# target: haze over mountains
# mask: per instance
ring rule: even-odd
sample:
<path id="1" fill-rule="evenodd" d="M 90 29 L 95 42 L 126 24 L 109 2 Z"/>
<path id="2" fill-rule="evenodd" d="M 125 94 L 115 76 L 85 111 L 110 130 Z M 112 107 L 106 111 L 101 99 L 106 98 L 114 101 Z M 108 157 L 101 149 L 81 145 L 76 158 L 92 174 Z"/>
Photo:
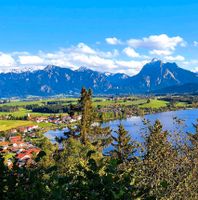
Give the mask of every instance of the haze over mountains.
<path id="1" fill-rule="evenodd" d="M 198 93 L 198 75 L 190 71 L 178 67 L 176 63 L 164 63 L 160 60 L 154 59 L 151 62 L 143 66 L 142 70 L 136 75 L 131 77 L 125 74 L 118 73 L 116 74 L 97 72 L 84 67 L 82 67 L 77 70 L 72 70 L 68 68 L 63 68 L 53 65 L 49 65 L 45 68 L 41 70 L 20 72 L 0 73 L 0 97 L 14 97 L 12 96 L 24 97 L 29 95 L 38 96 L 50 96 L 63 94 L 64 95 L 78 95 L 82 87 L 92 88 L 94 94 L 99 95 L 136 94 L 161 93 Z"/>

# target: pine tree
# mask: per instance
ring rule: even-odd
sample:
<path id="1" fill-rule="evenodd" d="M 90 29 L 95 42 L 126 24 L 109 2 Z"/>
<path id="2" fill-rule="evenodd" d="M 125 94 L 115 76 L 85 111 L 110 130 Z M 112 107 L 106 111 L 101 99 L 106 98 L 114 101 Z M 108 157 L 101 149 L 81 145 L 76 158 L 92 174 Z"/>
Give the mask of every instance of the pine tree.
<path id="1" fill-rule="evenodd" d="M 81 93 L 81 97 L 79 103 L 81 113 L 82 111 L 82 116 L 80 124 L 80 138 L 82 143 L 84 144 L 89 140 L 88 137 L 88 136 L 91 132 L 91 126 L 94 121 L 94 113 L 92 105 L 92 92 L 90 88 L 88 91 L 84 88 L 82 88 Z"/>
<path id="2" fill-rule="evenodd" d="M 125 130 L 122 124 L 121 123 L 118 127 L 118 130 L 114 132 L 118 135 L 116 137 L 112 136 L 113 141 L 112 146 L 115 148 L 110 152 L 121 162 L 126 162 L 130 160 L 131 160 L 134 155 L 135 151 L 135 145 L 132 143 L 130 135 L 129 136 L 128 131 Z"/>
<path id="3" fill-rule="evenodd" d="M 96 147 L 97 147 L 98 150 L 103 151 L 103 149 L 107 147 L 112 143 L 112 139 L 111 135 L 112 129 L 111 131 L 110 127 L 102 127 L 100 126 L 102 125 L 93 127 L 93 133 L 94 133 L 92 137 L 92 144 Z"/>
<path id="4" fill-rule="evenodd" d="M 149 190 L 149 194 L 146 194 L 152 197 L 156 197 L 160 199 L 160 198 L 165 197 L 172 188 L 170 187 L 174 187 L 174 182 L 175 180 L 173 179 L 176 167 L 178 165 L 177 160 L 177 154 L 172 145 L 168 140 L 168 132 L 162 130 L 162 125 L 159 120 L 156 120 L 155 124 L 154 125 L 149 127 L 149 135 L 146 142 L 146 153 L 143 160 L 143 163 L 140 176 L 144 176 L 145 177 L 141 180 L 145 180 L 140 183 L 145 184 L 146 188 L 150 188 Z"/>

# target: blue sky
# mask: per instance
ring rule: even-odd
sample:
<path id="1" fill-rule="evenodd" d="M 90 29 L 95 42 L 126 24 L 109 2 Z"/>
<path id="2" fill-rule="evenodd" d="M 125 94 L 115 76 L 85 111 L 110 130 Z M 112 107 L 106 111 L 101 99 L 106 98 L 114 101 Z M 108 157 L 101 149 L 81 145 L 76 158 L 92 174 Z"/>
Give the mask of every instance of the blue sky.
<path id="1" fill-rule="evenodd" d="M 137 73 L 141 68 L 143 64 L 155 57 L 162 59 L 165 61 L 177 62 L 180 66 L 194 71 L 198 71 L 198 60 L 197 56 L 198 48 L 198 2 L 191 0 L 160 0 L 135 0 L 118 0 L 102 0 L 98 1 L 94 0 L 33 0 L 0 0 L 0 71 L 5 71 L 15 68 L 24 68 L 29 67 L 37 69 L 49 64 L 59 65 L 63 67 L 70 67 L 74 69 L 83 65 L 99 71 L 120 72 L 124 72 L 131 75 Z"/>

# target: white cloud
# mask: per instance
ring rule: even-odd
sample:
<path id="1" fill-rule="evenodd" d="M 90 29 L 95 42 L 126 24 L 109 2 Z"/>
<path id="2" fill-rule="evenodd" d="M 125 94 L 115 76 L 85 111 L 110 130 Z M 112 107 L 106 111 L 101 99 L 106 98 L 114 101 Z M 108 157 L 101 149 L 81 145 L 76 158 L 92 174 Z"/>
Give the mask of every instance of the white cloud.
<path id="1" fill-rule="evenodd" d="M 181 66 L 189 70 L 189 66 L 190 68 L 190 70 L 194 72 L 198 72 L 198 60 L 194 59 L 190 59 L 192 60 L 186 60 L 182 62 L 181 61 Z"/>
<path id="2" fill-rule="evenodd" d="M 87 45 L 83 43 L 80 43 L 76 46 L 78 47 L 73 48 L 78 52 L 89 54 L 96 54 L 96 51 L 95 50 L 91 48 Z"/>
<path id="3" fill-rule="evenodd" d="M 93 69 L 95 69 L 101 71 L 109 70 L 113 69 L 117 67 L 114 63 L 113 59 L 119 55 L 119 50 L 115 49 L 111 51 L 104 52 L 99 50 L 95 50 L 83 43 L 81 43 L 76 46 L 74 46 L 70 48 L 63 48 L 56 52 L 52 53 L 50 53 L 40 52 L 39 56 L 44 59 L 44 63 L 48 64 L 52 64 L 64 67 L 70 67 L 74 69 L 75 69 L 81 66 L 87 66 Z"/>
<path id="4" fill-rule="evenodd" d="M 39 64 L 40 65 L 44 63 L 42 62 L 44 62 L 42 58 L 38 56 L 31 56 L 27 55 L 29 56 L 21 56 L 17 57 L 19 58 L 19 63 L 23 65 L 38 65 Z"/>
<path id="5" fill-rule="evenodd" d="M 11 55 L 3 53 L 0 53 L 0 66 L 7 67 L 11 67 L 16 65 L 16 63 L 14 59 Z"/>
<path id="6" fill-rule="evenodd" d="M 137 68 L 141 67 L 148 62 L 150 62 L 148 60 L 140 61 L 136 61 L 130 60 L 132 61 L 117 60 L 119 61 L 115 61 L 117 65 L 118 63 L 118 65 L 126 68 L 131 67 L 139 67 Z"/>
<path id="7" fill-rule="evenodd" d="M 142 63 L 138 61 L 125 61 L 118 58 L 119 52 L 116 48 L 111 51 L 107 51 L 107 52 L 99 50 L 94 50 L 89 46 L 83 43 L 80 43 L 74 46 L 67 48 L 62 48 L 57 51 L 53 52 L 49 52 L 39 51 L 37 54 L 33 55 L 27 52 L 12 52 L 13 58 L 9 55 L 10 60 L 12 58 L 12 62 L 5 62 L 1 64 L 8 65 L 5 63 L 10 63 L 10 69 L 13 68 L 14 64 L 18 67 L 22 69 L 26 68 L 30 66 L 36 69 L 40 68 L 41 66 L 45 67 L 45 66 L 50 64 L 55 65 L 62 67 L 66 67 L 74 69 L 80 68 L 78 67 L 82 66 L 86 66 L 94 70 L 106 72 L 114 72 L 112 73 L 121 72 L 125 72 L 131 75 L 135 74 L 142 67 Z M 7 58 L 9 56 L 6 53 Z M 1 56 L 0 59 L 1 62 Z"/>
<path id="8" fill-rule="evenodd" d="M 136 52 L 133 48 L 127 47 L 122 51 L 129 57 L 135 58 L 140 56 L 139 53 Z"/>
<path id="9" fill-rule="evenodd" d="M 120 70 L 118 71 L 123 73 L 123 72 L 127 73 L 126 72 L 131 75 L 137 74 L 141 69 L 143 66 L 144 65 L 149 62 L 149 60 L 135 61 L 133 60 L 129 61 L 120 60 L 116 61 L 116 64 L 119 66 Z"/>
<path id="10" fill-rule="evenodd" d="M 167 56 L 166 55 L 165 60 L 170 61 L 184 61 L 185 59 L 183 56 L 179 55 L 175 56 Z"/>
<path id="11" fill-rule="evenodd" d="M 104 71 L 105 70 L 109 70 L 116 69 L 117 67 L 112 59 L 106 59 L 96 55 L 97 56 L 80 55 L 75 55 L 72 57 L 72 61 L 76 62 L 74 63 L 79 63 L 78 67 L 80 65 L 90 66 L 93 70 L 94 67 L 95 69 Z"/>
<path id="12" fill-rule="evenodd" d="M 112 45 L 116 45 L 121 44 L 121 41 L 115 37 L 109 37 L 111 38 L 107 38 L 105 39 L 108 44 Z"/>
<path id="13" fill-rule="evenodd" d="M 198 41 L 193 41 L 193 46 L 197 47 L 198 45 Z"/>
<path id="14" fill-rule="evenodd" d="M 198 67 L 195 67 L 195 69 L 193 71 L 198 73 Z"/>
<path id="15" fill-rule="evenodd" d="M 173 52 L 169 50 L 159 50 L 155 49 L 148 52 L 152 55 L 165 56 L 171 55 Z"/>
<path id="16" fill-rule="evenodd" d="M 100 52 L 96 53 L 102 57 L 107 58 L 113 58 L 119 56 L 119 51 L 117 49 L 113 49 L 115 50 L 105 52 L 99 51 Z"/>
<path id="17" fill-rule="evenodd" d="M 170 50 L 174 51 L 176 47 L 176 46 L 180 45 L 181 46 L 185 46 L 185 42 L 183 38 L 179 36 L 171 37 L 165 34 L 160 34 L 162 35 L 150 35 L 149 37 L 145 37 L 141 39 L 131 39 L 127 41 L 128 45 L 134 48 L 145 48 L 149 49 L 164 50 Z"/>
<path id="18" fill-rule="evenodd" d="M 156 55 L 165 60 L 165 61 L 176 62 L 180 64 L 184 64 L 185 67 L 187 64 L 185 58 L 181 55 L 177 55 L 175 51 L 177 46 L 180 46 L 184 44 L 184 39 L 178 36 L 174 37 L 170 37 L 164 34 L 160 35 L 152 35 L 148 37 L 141 39 L 132 39 L 126 42 L 125 43 L 126 46 L 127 42 L 129 46 L 127 46 L 120 51 L 120 47 L 112 48 L 111 50 L 105 51 L 98 49 L 102 45 L 98 45 L 94 48 L 82 42 L 72 46 L 65 48 L 60 48 L 59 50 L 46 52 L 42 51 L 38 51 L 38 53 L 32 54 L 28 52 L 24 52 L 0 53 L 0 70 L 4 71 L 18 67 L 23 69 L 30 66 L 32 68 L 37 69 L 45 66 L 50 64 L 55 65 L 62 67 L 67 67 L 72 69 L 76 69 L 82 66 L 86 66 L 94 70 L 105 72 L 110 72 L 114 73 L 119 72 L 123 72 L 128 74 L 133 75 L 139 72 L 143 65 L 151 60 L 151 55 Z M 106 38 L 107 43 L 113 45 L 120 44 L 124 46 L 124 42 L 114 37 L 110 38 Z M 138 47 L 143 47 L 147 49 L 140 49 L 141 54 L 136 51 Z M 192 65 L 194 70 L 198 65 L 198 64 L 195 63 Z"/>

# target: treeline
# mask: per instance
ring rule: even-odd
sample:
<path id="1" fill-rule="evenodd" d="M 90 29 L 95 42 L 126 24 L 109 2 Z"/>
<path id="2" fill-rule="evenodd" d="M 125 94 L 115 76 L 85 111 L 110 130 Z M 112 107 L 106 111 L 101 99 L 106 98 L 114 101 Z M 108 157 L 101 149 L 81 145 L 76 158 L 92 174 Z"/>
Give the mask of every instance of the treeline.
<path id="1" fill-rule="evenodd" d="M 99 106 L 95 109 L 96 113 L 97 120 L 103 121 L 107 121 L 117 119 L 122 119 L 126 118 L 130 116 L 143 116 L 143 115 L 156 113 L 163 112 L 171 110 L 178 110 L 178 106 L 177 108 L 174 104 L 168 104 L 167 106 L 158 108 L 139 108 L 138 106 L 130 105 L 123 105 L 109 106 L 105 106 L 103 107 Z"/>
<path id="2" fill-rule="evenodd" d="M 192 104 L 198 102 L 198 97 L 197 95 L 191 96 L 190 95 L 186 96 L 185 95 L 183 96 L 179 95 L 181 96 L 168 96 L 162 97 L 159 99 L 166 101 L 171 102 L 169 103 L 184 102 L 188 104 Z"/>
<path id="3" fill-rule="evenodd" d="M 154 125 L 147 124 L 148 128 L 149 134 L 145 134 L 145 142 L 139 143 L 132 138 L 121 124 L 119 126 L 116 132 L 113 134 L 109 127 L 92 126 L 96 115 L 92 106 L 92 92 L 83 88 L 81 94 L 79 105 L 82 116 L 80 123 L 74 127 L 69 127 L 69 131 L 65 133 L 66 137 L 59 140 L 63 149 L 59 150 L 51 144 L 44 138 L 37 140 L 39 146 L 43 151 L 35 159 L 38 164 L 24 168 L 17 168 L 14 163 L 13 168 L 9 169 L 4 165 L 2 156 L 0 159 L 0 193 L 1 199 L 19 199 L 23 200 L 44 199 L 51 199 L 56 200 L 69 199 L 83 200 L 81 199 L 100 200 L 118 199 L 123 200 L 133 199 L 140 200 L 181 200 L 193 200 L 198 199 L 198 125 L 195 125 L 195 134 L 179 135 L 170 136 L 169 132 L 163 130 L 160 122 L 156 121 Z M 114 148 L 107 148 L 111 145 Z"/>
<path id="4" fill-rule="evenodd" d="M 7 106 L 3 105 L 5 106 L 0 106 L 0 112 L 14 112 L 19 110 L 20 109 L 16 106 Z"/>
<path id="5" fill-rule="evenodd" d="M 13 114 L 9 114 L 7 115 L 2 115 L 0 116 L 0 120 L 28 120 L 28 115 L 19 116 L 11 115 Z"/>
<path id="6" fill-rule="evenodd" d="M 26 109 L 31 110 L 33 111 L 31 112 L 47 113 L 64 113 L 69 111 L 69 106 L 67 106 L 56 104 L 51 104 L 47 105 L 41 105 L 43 106 L 35 105 L 28 105 L 27 104 Z"/>

